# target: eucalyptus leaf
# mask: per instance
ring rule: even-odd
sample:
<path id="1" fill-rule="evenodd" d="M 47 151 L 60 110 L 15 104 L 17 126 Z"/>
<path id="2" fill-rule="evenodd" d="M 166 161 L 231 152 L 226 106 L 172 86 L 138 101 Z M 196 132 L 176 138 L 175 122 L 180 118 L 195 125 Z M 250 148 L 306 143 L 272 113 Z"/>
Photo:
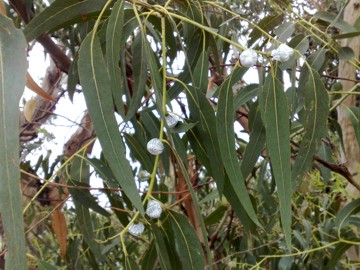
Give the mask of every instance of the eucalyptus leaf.
<path id="1" fill-rule="evenodd" d="M 82 44 L 80 51 L 79 68 L 80 81 L 84 90 L 84 94 L 88 109 L 105 156 L 117 180 L 136 208 L 144 215 L 144 210 L 142 204 L 133 176 L 130 165 L 125 155 L 125 149 L 118 129 L 116 120 L 114 115 L 112 93 L 110 87 L 109 79 L 104 59 L 96 33 L 91 32 L 86 38 Z"/>
<path id="2" fill-rule="evenodd" d="M 28 65 L 26 57 L 26 40 L 21 30 L 16 29 L 11 20 L 0 14 L 0 115 L 0 148 L 2 153 L 0 155 L 0 206 L 1 216 L 6 242 L 6 252 L 4 256 L 5 262 L 5 270 L 17 269 L 22 270 L 27 269 L 26 262 L 26 255 L 23 218 L 22 209 L 22 199 L 19 182 L 20 177 L 19 158 L 19 151 L 20 147 L 19 142 L 19 102 L 25 86 L 25 77 Z"/>

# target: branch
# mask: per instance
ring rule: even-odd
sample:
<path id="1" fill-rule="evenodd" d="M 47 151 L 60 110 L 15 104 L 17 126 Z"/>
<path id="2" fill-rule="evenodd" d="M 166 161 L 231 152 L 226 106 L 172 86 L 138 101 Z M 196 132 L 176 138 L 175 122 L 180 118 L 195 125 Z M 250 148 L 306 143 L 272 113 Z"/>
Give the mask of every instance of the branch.
<path id="1" fill-rule="evenodd" d="M 351 184 L 358 190 L 360 191 L 360 185 L 355 181 L 354 181 L 353 177 L 347 168 L 347 167 L 342 164 L 338 165 L 339 164 L 330 163 L 324 160 L 317 156 L 314 156 L 314 160 L 315 160 L 332 171 L 337 173 L 341 175 Z"/>
<path id="2" fill-rule="evenodd" d="M 58 68 L 63 72 L 68 73 L 71 64 L 71 60 L 66 55 L 53 41 L 50 36 L 46 35 L 39 36 L 37 40 L 44 48 L 48 52 Z M 28 24 L 34 16 L 33 10 L 27 9 L 26 6 L 25 0 L 9 0 L 10 5 L 11 5 L 25 24 Z"/>

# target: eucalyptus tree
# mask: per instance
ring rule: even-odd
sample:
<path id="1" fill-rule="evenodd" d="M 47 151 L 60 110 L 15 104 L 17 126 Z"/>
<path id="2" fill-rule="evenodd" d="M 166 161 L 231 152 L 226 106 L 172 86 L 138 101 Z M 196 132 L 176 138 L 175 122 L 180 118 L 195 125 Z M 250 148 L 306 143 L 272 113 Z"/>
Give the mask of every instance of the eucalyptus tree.
<path id="1" fill-rule="evenodd" d="M 338 2 L 338 6 L 298 1 L 123 1 L 91 1 L 63 0 L 30 2 L 11 0 L 4 4 L 1 20 L 1 144 L 4 154 L 0 158 L 1 171 L 2 265 L 7 269 L 92 269 L 203 269 L 208 268 L 273 269 L 349 269 L 357 264 L 344 254 L 347 249 L 359 246 L 358 216 L 360 199 L 348 197 L 344 186 L 350 185 L 359 190 L 359 184 L 340 159 L 339 151 L 344 144 L 341 127 L 337 122 L 337 109 L 348 95 L 358 96 L 359 79 L 338 77 L 339 61 L 344 61 L 359 71 L 359 56 L 340 41 L 359 37 L 359 21 L 348 23 L 341 19 L 341 13 L 348 3 Z M 63 155 L 55 158 L 41 155 L 33 166 L 31 152 L 44 145 L 39 135 L 44 129 L 43 124 L 51 118 L 59 100 L 73 97 L 76 92 L 84 95 L 87 109 L 78 129 L 63 147 Z M 26 46 L 29 50 L 39 42 L 53 61 L 40 88 L 27 74 Z M 18 106 L 25 84 L 40 96 L 24 105 L 18 126 Z M 90 177 L 100 178 L 104 188 L 95 188 L 105 199 L 99 200 L 91 190 Z M 351 125 L 359 142 L 358 107 L 354 106 Z M 101 153 L 90 154 L 96 140 L 100 143 Z M 18 181 L 21 177 L 22 192 L 28 197 L 22 205 Z M 349 89 L 340 84 L 345 79 L 357 83 Z"/>

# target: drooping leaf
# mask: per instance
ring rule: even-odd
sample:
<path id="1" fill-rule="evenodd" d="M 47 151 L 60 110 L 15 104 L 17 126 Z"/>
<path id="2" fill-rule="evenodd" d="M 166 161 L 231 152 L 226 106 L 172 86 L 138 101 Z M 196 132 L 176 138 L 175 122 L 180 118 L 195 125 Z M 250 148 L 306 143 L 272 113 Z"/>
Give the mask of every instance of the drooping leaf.
<path id="1" fill-rule="evenodd" d="M 200 269 L 204 269 L 205 264 L 204 261 L 203 251 L 199 240 L 194 229 L 190 224 L 186 217 L 178 213 L 172 211 L 168 211 L 169 215 L 168 217 L 172 227 L 174 233 L 175 239 L 176 250 L 179 255 L 181 259 L 182 269 L 193 269 L 195 270 Z"/>
<path id="2" fill-rule="evenodd" d="M 116 107 L 120 115 L 124 116 L 124 110 L 122 104 L 122 73 L 119 65 L 121 52 L 123 52 L 125 44 L 121 42 L 122 38 L 124 22 L 124 0 L 119 0 L 114 5 L 110 16 L 108 21 L 106 33 L 106 62 L 110 80 L 110 86 L 113 96 Z"/>
<path id="3" fill-rule="evenodd" d="M 260 97 L 260 105 L 261 113 L 266 132 L 266 148 L 270 159 L 273 176 L 275 179 L 280 205 L 280 213 L 282 225 L 288 249 L 291 249 L 291 221 L 292 217 L 291 202 L 292 194 L 291 171 L 290 138 L 289 113 L 286 95 L 283 89 L 283 86 L 279 79 L 270 72 L 266 79 Z"/>
<path id="4" fill-rule="evenodd" d="M 151 270 L 155 269 L 158 264 L 157 251 L 156 247 L 155 246 L 155 242 L 153 239 L 147 247 L 147 249 L 142 259 L 141 264 L 141 269 L 144 270 Z M 161 250 L 161 252 L 166 252 L 166 250 Z M 166 268 L 162 266 L 162 269 L 166 269 Z"/>
<path id="5" fill-rule="evenodd" d="M 101 49 L 96 33 L 90 33 L 84 41 L 80 49 L 79 70 L 80 80 L 84 90 L 84 94 L 88 109 L 105 156 L 117 180 L 136 208 L 144 215 L 144 212 L 140 197 L 133 176 L 130 165 L 125 155 L 125 148 L 122 142 L 122 138 L 117 127 L 117 123 L 114 115 L 112 93 L 110 87 L 109 79 Z"/>
<path id="6" fill-rule="evenodd" d="M 125 119 L 129 119 L 135 114 L 139 107 L 144 93 L 146 84 L 147 76 L 147 62 L 145 41 L 143 35 L 139 34 L 135 37 L 132 46 L 132 65 L 133 85 L 132 92 L 131 101 L 129 101 L 129 107 Z"/>
<path id="7" fill-rule="evenodd" d="M 173 260 L 171 260 L 171 251 L 169 255 L 169 243 L 167 243 L 166 238 L 166 233 L 159 228 L 158 229 L 157 225 L 152 222 L 151 221 L 152 234 L 153 232 L 157 253 L 158 257 L 160 261 L 161 268 L 164 269 L 172 269 L 172 264 Z"/>
<path id="8" fill-rule="evenodd" d="M 105 0 L 94 1 L 88 0 L 81 1 L 75 0 L 55 0 L 52 4 L 30 21 L 28 25 L 24 28 L 24 33 L 28 41 L 31 41 L 36 38 L 43 34 L 51 32 L 61 28 L 67 24 L 83 21 L 83 16 L 88 16 L 92 13 L 99 12 L 103 7 L 107 1 Z"/>
<path id="9" fill-rule="evenodd" d="M 244 178 L 246 179 L 254 167 L 261 153 L 264 148 L 266 139 L 265 136 L 265 129 L 261 119 L 261 114 L 258 106 L 253 105 L 249 112 L 249 123 L 250 135 L 249 142 L 246 147 L 241 164 L 241 170 Z"/>
<path id="10" fill-rule="evenodd" d="M 219 90 L 218 112 L 217 113 L 216 124 L 221 157 L 232 187 L 241 201 L 245 210 L 251 219 L 257 224 L 259 224 L 256 214 L 249 196 L 241 170 L 237 155 L 236 156 L 235 141 L 235 136 L 233 127 L 234 125 L 234 118 L 235 112 L 232 85 L 233 87 L 232 76 L 236 76 L 237 70 L 234 70 L 229 76 L 227 80 L 222 84 Z"/>
<path id="11" fill-rule="evenodd" d="M 213 109 L 209 103 L 206 97 L 208 78 L 208 58 L 204 52 L 201 55 L 193 73 L 194 87 L 188 86 L 187 94 L 191 116 L 190 117 L 193 122 L 199 122 L 194 128 L 190 130 L 191 136 L 189 137 L 191 146 L 194 148 L 195 152 L 199 152 L 201 148 L 200 156 L 204 157 L 202 161 L 213 176 L 217 184 L 218 189 L 221 195 L 224 185 L 224 170 L 223 163 L 219 154 L 218 153 L 220 152 L 216 129 L 216 120 Z"/>
<path id="12" fill-rule="evenodd" d="M 7 250 L 5 254 L 5 269 L 27 269 L 26 265 L 24 229 L 22 210 L 22 200 L 19 183 L 20 176 L 19 165 L 19 108 L 18 110 L 19 102 L 25 86 L 25 79 L 27 67 L 26 52 L 26 41 L 22 32 L 14 27 L 12 21 L 0 14 L 0 116 L 0 148 L 2 153 L 0 155 L 0 210 L 5 236 Z"/>
<path id="13" fill-rule="evenodd" d="M 101 261 L 105 259 L 102 255 L 102 248 L 99 243 L 94 240 L 96 238 L 94 233 L 94 229 L 90 214 L 89 208 L 83 204 L 78 202 L 79 201 L 74 200 L 75 209 L 77 220 L 78 227 L 82 234 L 86 243 L 94 254 L 96 258 Z M 89 183 L 90 174 L 89 170 L 89 166 L 83 158 L 79 157 L 75 157 L 72 163 L 70 174 L 71 179 L 78 179 L 80 183 L 87 184 Z M 72 191 L 70 188 L 69 193 L 70 191 L 70 195 Z"/>
<path id="14" fill-rule="evenodd" d="M 292 178 L 295 183 L 301 180 L 304 175 L 311 166 L 313 160 L 313 156 L 317 151 L 321 143 L 321 139 L 327 134 L 327 118 L 329 110 L 328 94 L 319 75 L 315 70 L 311 70 L 306 84 L 305 93 L 305 106 L 304 111 L 305 115 L 305 123 L 304 127 L 305 131 L 293 169 L 292 174 Z"/>

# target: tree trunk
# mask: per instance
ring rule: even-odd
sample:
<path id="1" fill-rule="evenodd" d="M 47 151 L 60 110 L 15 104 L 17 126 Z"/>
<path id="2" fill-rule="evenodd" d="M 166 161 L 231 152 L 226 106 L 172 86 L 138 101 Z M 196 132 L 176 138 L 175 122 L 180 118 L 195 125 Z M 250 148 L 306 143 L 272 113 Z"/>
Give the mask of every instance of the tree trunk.
<path id="1" fill-rule="evenodd" d="M 349 95 L 338 108 L 338 120 L 343 132 L 344 150 L 342 154 L 342 158 L 350 172 L 354 177 L 354 181 L 360 183 L 359 169 L 360 157 L 360 151 L 355 132 L 349 117 L 349 108 L 356 105 L 356 95 Z M 360 15 L 360 0 L 351 0 L 344 11 L 344 20 L 351 25 L 353 25 Z M 356 79 L 356 68 L 347 61 L 340 60 L 339 65 L 339 77 L 354 80 Z M 346 46 L 352 48 L 355 54 L 354 59 L 359 60 L 360 42 L 360 37 L 356 37 L 354 38 L 346 39 L 342 40 L 341 46 L 344 47 Z M 349 91 L 356 83 L 352 81 L 342 80 L 343 91 Z M 359 197 L 359 192 L 352 185 L 348 185 L 348 189 L 350 197 Z"/>
<path id="2" fill-rule="evenodd" d="M 338 115 L 338 120 L 342 130 L 344 145 L 342 156 L 343 161 L 352 175 L 355 182 L 359 184 L 360 182 L 360 151 L 356 136 L 355 131 L 349 118 L 349 108 L 356 105 L 356 95 L 349 95 L 337 109 Z M 351 25 L 353 25 L 360 15 L 360 0 L 350 0 L 344 11 L 344 20 Z M 356 79 L 356 68 L 347 61 L 340 60 L 339 65 L 339 77 L 354 80 Z M 352 48 L 355 54 L 354 60 L 359 60 L 360 42 L 360 37 L 353 38 L 342 40 L 341 46 L 344 47 L 346 46 Z M 352 246 L 346 253 L 349 259 L 356 262 L 360 261 L 360 256 L 357 252 L 356 247 Z M 353 185 L 348 184 L 347 188 L 349 199 L 359 197 L 359 192 Z M 355 84 L 353 81 L 349 81 L 343 80 L 342 82 L 343 90 L 346 91 L 350 90 Z"/>

